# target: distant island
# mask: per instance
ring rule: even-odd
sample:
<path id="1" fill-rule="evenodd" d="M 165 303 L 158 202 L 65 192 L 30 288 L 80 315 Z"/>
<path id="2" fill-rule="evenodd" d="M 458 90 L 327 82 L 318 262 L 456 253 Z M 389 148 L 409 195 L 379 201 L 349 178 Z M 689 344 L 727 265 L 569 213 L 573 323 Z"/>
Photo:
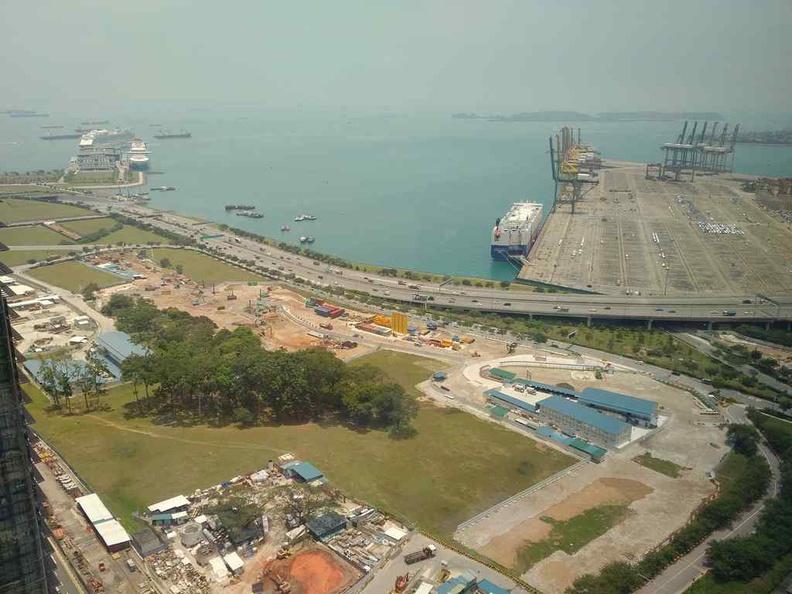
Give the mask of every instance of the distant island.
<path id="1" fill-rule="evenodd" d="M 792 127 L 775 131 L 753 132 L 743 132 L 738 134 L 737 143 L 754 144 L 779 145 L 792 145 Z"/>
<path id="2" fill-rule="evenodd" d="M 706 120 L 716 121 L 724 119 L 721 114 L 714 112 L 659 112 L 649 111 L 627 112 L 604 112 L 594 115 L 573 111 L 539 111 L 535 112 L 524 112 L 508 115 L 483 115 L 467 112 L 455 113 L 451 115 L 453 119 L 481 119 L 494 122 L 589 122 L 595 121 L 608 122 L 651 121 Z"/>

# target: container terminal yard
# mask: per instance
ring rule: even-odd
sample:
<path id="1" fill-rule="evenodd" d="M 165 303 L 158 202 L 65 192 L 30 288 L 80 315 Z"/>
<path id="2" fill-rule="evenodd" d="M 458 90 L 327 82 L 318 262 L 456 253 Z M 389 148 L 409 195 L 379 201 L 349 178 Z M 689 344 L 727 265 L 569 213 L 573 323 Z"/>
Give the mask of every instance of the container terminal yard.
<path id="1" fill-rule="evenodd" d="M 753 194 L 741 190 L 746 177 L 730 173 L 729 158 L 733 153 L 733 145 L 702 147 L 701 156 L 680 154 L 693 151 L 696 144 L 669 143 L 663 147 L 666 162 L 649 165 L 604 161 L 598 171 L 580 174 L 572 163 L 574 155 L 587 148 L 569 139 L 575 135 L 564 132 L 560 142 L 559 172 L 554 169 L 560 191 L 552 211 L 518 276 L 518 280 L 613 295 L 671 296 L 676 295 L 732 295 L 758 293 L 789 294 L 792 290 L 792 227 L 757 203 Z"/>

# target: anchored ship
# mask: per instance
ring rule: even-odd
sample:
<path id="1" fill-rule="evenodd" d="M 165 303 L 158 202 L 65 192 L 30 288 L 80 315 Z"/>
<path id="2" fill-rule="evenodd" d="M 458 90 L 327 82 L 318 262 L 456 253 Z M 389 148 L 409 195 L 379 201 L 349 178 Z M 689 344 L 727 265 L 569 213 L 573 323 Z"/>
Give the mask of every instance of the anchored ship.
<path id="1" fill-rule="evenodd" d="M 528 254 L 541 228 L 543 208 L 543 204 L 528 202 L 513 203 L 509 211 L 501 218 L 496 219 L 496 224 L 492 231 L 491 242 L 491 257 L 496 260 L 508 260 L 512 258 L 519 258 Z"/>
<path id="2" fill-rule="evenodd" d="M 174 132 L 166 131 L 162 131 L 154 135 L 154 138 L 159 139 L 172 139 L 187 138 L 191 138 L 191 133 L 186 131 Z"/>
<path id="3" fill-rule="evenodd" d="M 131 140 L 134 136 L 131 130 L 127 129 L 115 129 L 111 130 L 103 129 L 98 130 L 92 130 L 82 135 L 78 148 L 91 148 L 100 145 L 122 141 Z"/>

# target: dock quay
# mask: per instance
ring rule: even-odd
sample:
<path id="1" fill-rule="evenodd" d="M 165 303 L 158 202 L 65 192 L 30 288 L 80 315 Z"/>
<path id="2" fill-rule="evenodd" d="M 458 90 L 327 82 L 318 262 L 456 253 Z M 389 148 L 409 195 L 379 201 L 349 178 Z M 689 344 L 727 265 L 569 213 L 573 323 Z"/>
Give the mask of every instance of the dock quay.
<path id="1" fill-rule="evenodd" d="M 517 277 L 517 281 L 613 295 L 669 296 L 690 294 L 723 295 L 767 293 L 792 294 L 792 225 L 757 202 L 755 194 L 742 190 L 748 177 L 730 173 L 699 173 L 681 181 L 660 174 L 652 175 L 652 166 L 636 163 L 610 162 L 606 160 L 598 172 L 598 182 L 571 201 L 557 200 Z"/>

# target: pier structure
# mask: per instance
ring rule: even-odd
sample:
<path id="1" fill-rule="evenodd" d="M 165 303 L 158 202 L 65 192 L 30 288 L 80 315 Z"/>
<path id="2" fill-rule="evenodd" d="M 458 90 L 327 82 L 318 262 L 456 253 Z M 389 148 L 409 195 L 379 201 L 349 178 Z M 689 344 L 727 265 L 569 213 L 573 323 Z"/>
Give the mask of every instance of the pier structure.
<path id="1" fill-rule="evenodd" d="M 555 143 L 553 137 L 549 138 L 551 165 L 552 175 L 555 182 L 555 190 L 552 211 L 556 208 L 557 204 L 570 204 L 573 215 L 576 204 L 588 190 L 599 182 L 597 170 L 601 167 L 602 163 L 595 148 L 581 142 L 580 128 L 577 129 L 577 141 L 573 130 L 565 125 L 555 137 Z"/>
<path id="2" fill-rule="evenodd" d="M 729 173 L 733 171 L 735 148 L 739 131 L 739 124 L 735 125 L 733 131 L 729 135 L 729 124 L 725 123 L 720 133 L 717 132 L 719 122 L 714 122 L 707 136 L 709 122 L 704 122 L 700 132 L 698 132 L 699 121 L 695 121 L 688 135 L 689 121 L 685 121 L 681 132 L 674 143 L 665 143 L 660 147 L 664 154 L 664 158 L 658 173 L 658 178 L 672 178 L 679 182 L 681 175 L 689 173 L 691 182 L 695 177 L 696 171 L 712 173 Z M 647 167 L 647 177 L 651 176 L 650 171 Z"/>

